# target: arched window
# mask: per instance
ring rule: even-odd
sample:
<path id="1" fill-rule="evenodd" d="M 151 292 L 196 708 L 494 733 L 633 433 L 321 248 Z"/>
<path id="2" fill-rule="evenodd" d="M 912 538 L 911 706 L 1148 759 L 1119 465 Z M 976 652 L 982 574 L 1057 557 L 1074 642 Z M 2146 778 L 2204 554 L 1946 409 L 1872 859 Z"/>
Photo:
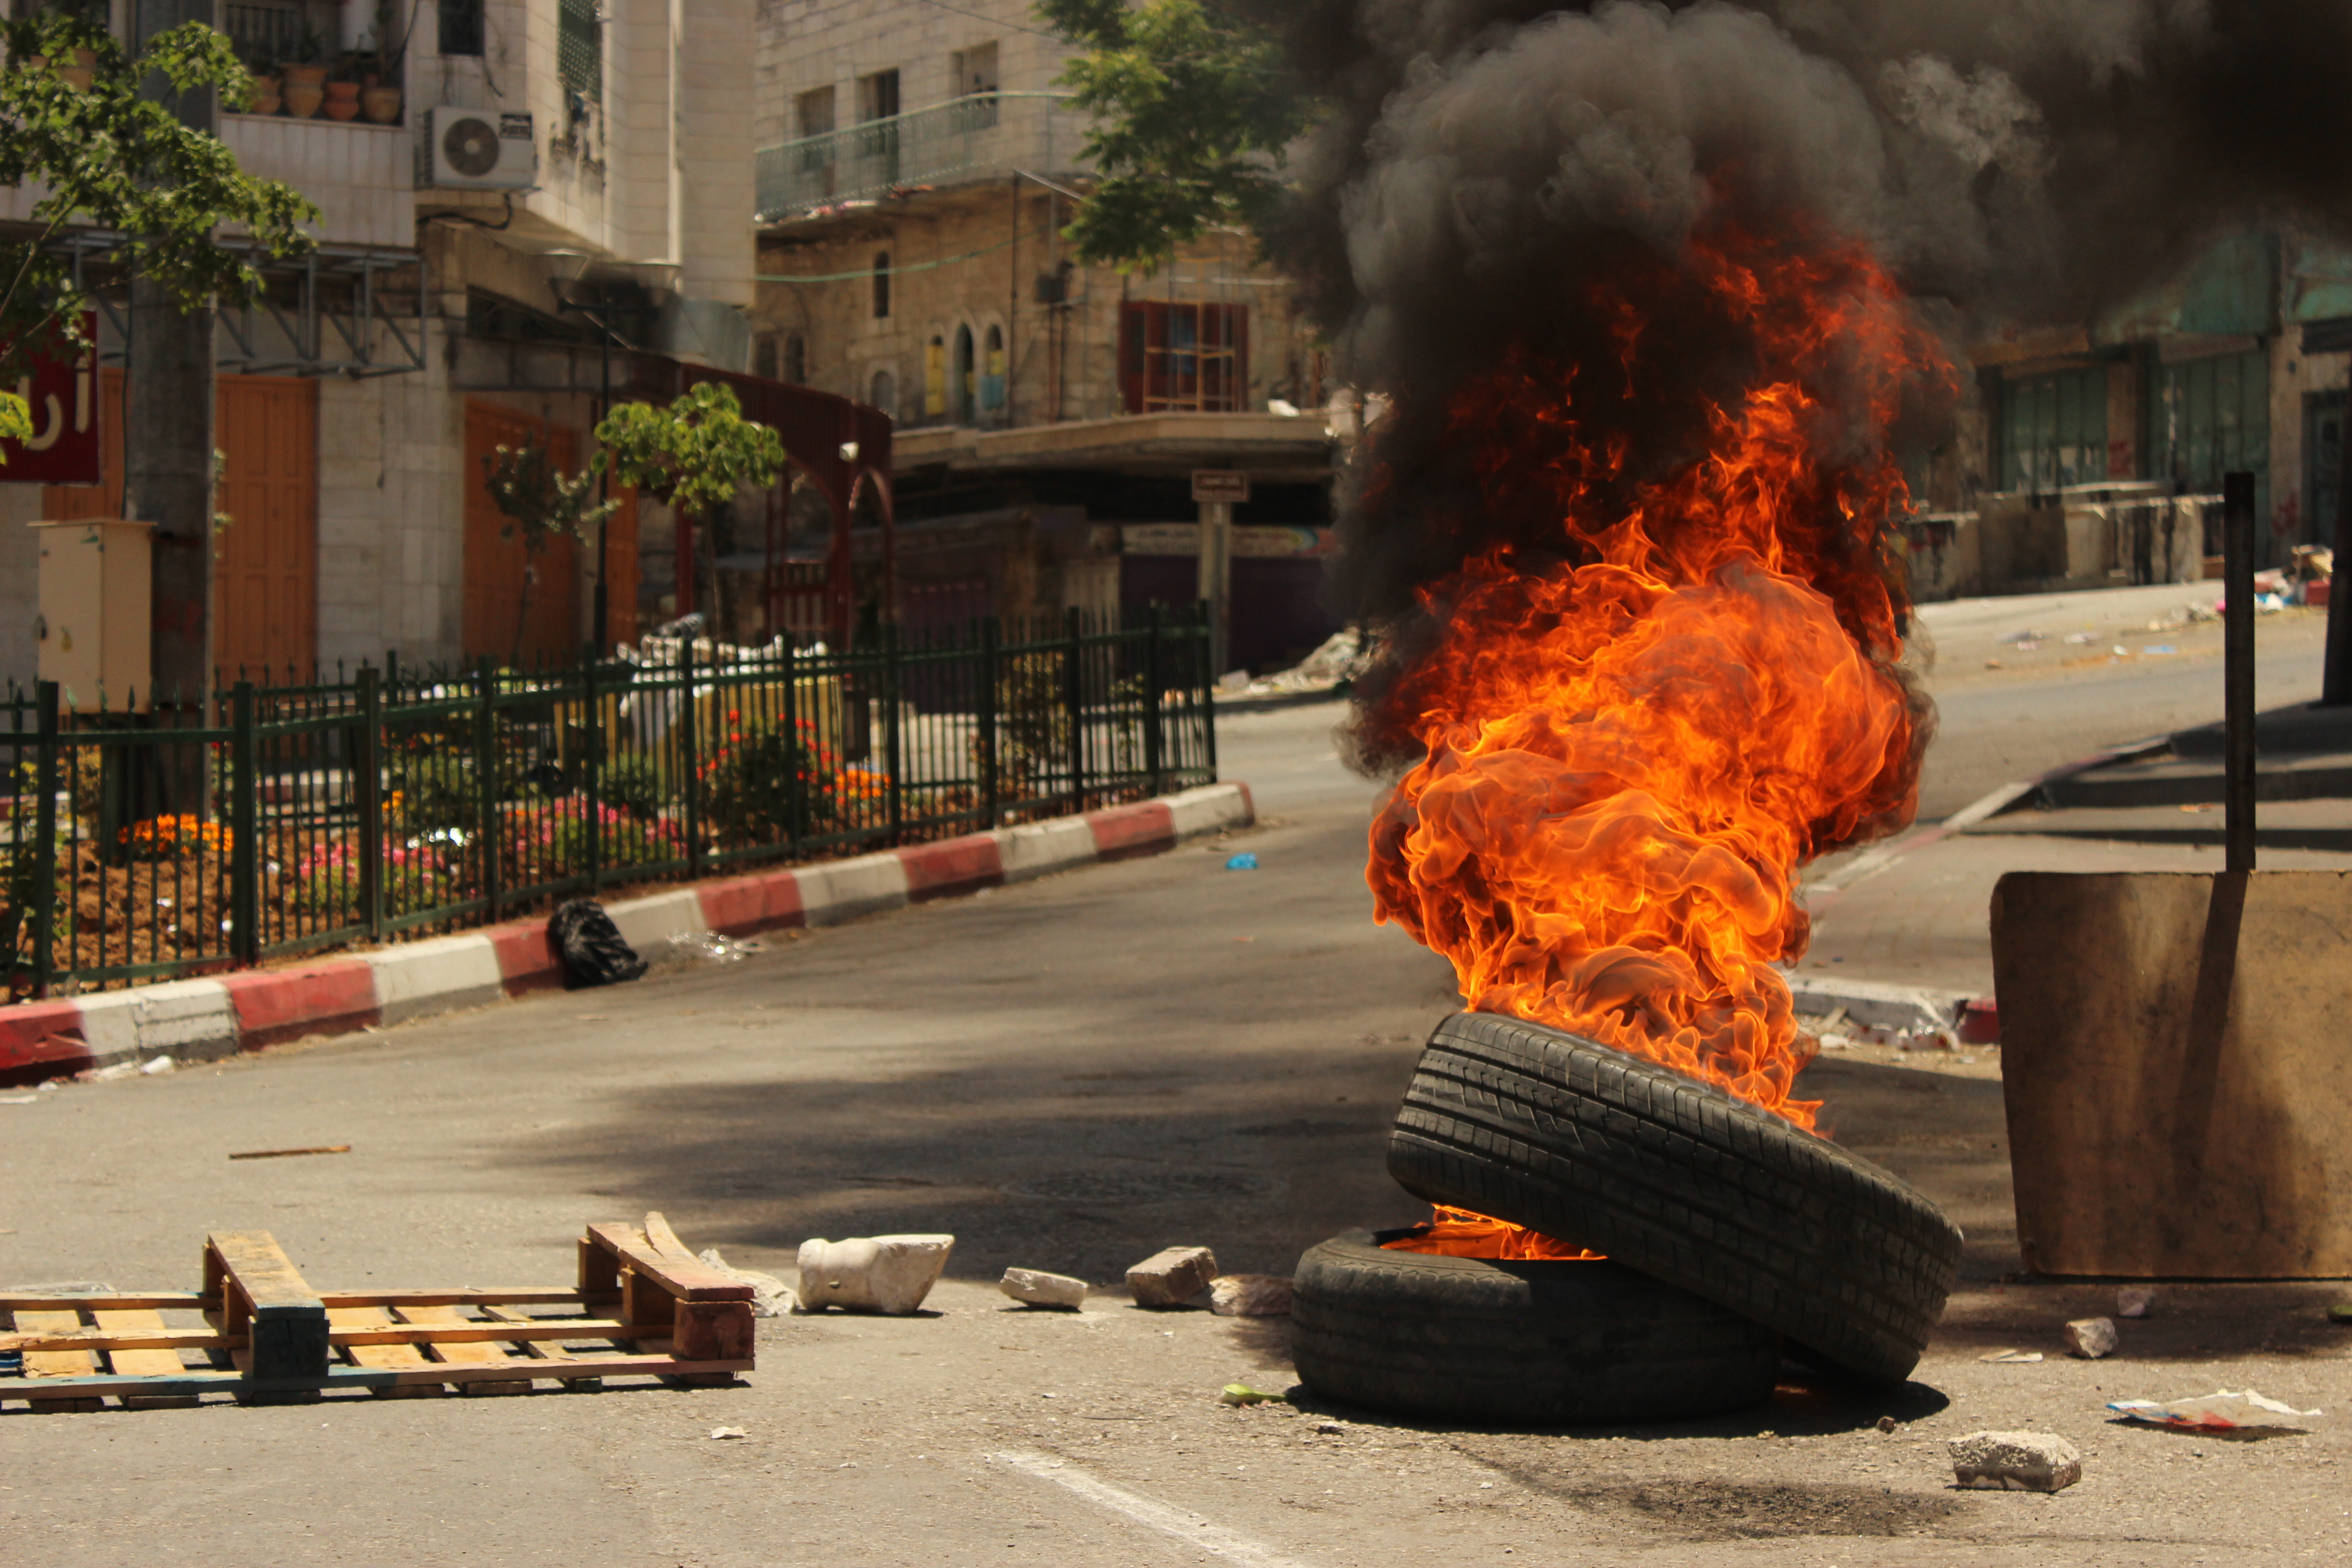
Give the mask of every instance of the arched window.
<path id="1" fill-rule="evenodd" d="M 774 334 L 763 332 L 757 335 L 753 342 L 752 374 L 763 379 L 775 380 L 778 368 L 777 341 Z"/>
<path id="2" fill-rule="evenodd" d="M 1004 407 L 1006 400 L 1006 370 L 1003 330 L 992 324 L 988 328 L 985 339 L 985 354 L 981 372 L 980 389 L 980 405 L 984 411 L 998 411 Z"/>
<path id="3" fill-rule="evenodd" d="M 976 415 L 976 374 L 973 337 L 969 325 L 960 325 L 955 334 L 953 365 L 952 399 L 954 415 L 959 422 L 970 422 Z"/>
<path id="4" fill-rule="evenodd" d="M 891 279 L 889 252 L 876 253 L 872 266 L 872 314 L 875 319 L 887 319 L 891 313 Z"/>
<path id="5" fill-rule="evenodd" d="M 895 378 L 888 369 L 880 369 L 874 372 L 870 381 L 868 401 L 871 405 L 896 419 L 897 416 L 897 395 Z"/>
<path id="6" fill-rule="evenodd" d="M 782 379 L 794 384 L 805 384 L 807 380 L 806 346 L 803 335 L 794 331 L 784 338 L 782 369 Z"/>

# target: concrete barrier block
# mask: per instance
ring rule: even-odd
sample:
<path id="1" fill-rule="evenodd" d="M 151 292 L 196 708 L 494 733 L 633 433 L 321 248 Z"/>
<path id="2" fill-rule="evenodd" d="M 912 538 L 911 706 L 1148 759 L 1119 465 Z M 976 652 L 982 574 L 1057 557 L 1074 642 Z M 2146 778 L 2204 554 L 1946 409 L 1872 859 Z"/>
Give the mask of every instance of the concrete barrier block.
<path id="1" fill-rule="evenodd" d="M 796 871 L 776 870 L 704 885 L 698 889 L 707 929 L 730 935 L 749 934 L 761 931 L 805 924 L 805 913 Z"/>
<path id="2" fill-rule="evenodd" d="M 709 930 L 696 889 L 688 888 L 611 904 L 605 909 L 625 940 L 642 957 L 656 961 L 670 953 L 673 937 L 704 935 Z"/>
<path id="3" fill-rule="evenodd" d="M 909 901 L 908 869 L 896 854 L 880 854 L 803 868 L 798 871 L 806 921 L 813 926 L 830 925 L 903 906 Z"/>
<path id="4" fill-rule="evenodd" d="M 906 870 L 908 900 L 916 902 L 970 892 L 982 888 L 1002 885 L 1005 879 L 1002 850 L 993 834 L 977 834 L 902 849 L 897 852 Z"/>
<path id="5" fill-rule="evenodd" d="M 0 1086 L 14 1087 L 72 1074 L 96 1065 L 82 1027 L 79 1006 L 72 1001 L 28 1003 L 0 1009 Z"/>
<path id="6" fill-rule="evenodd" d="M 1085 819 L 1095 837 L 1097 859 L 1111 860 L 1154 853 L 1175 842 L 1176 835 L 1170 807 L 1162 801 L 1147 801 L 1129 805 L 1108 808 L 1087 814 Z"/>
<path id="7" fill-rule="evenodd" d="M 1083 817 L 1067 817 L 1019 826 L 999 833 L 1003 879 L 1008 882 L 1022 881 L 1097 860 L 1098 851 L 1093 829 Z"/>
<path id="8" fill-rule="evenodd" d="M 495 947 L 485 936 L 468 933 L 405 943 L 364 955 L 374 973 L 382 1021 L 394 1024 L 412 1017 L 485 1005 L 502 999 L 507 994 Z"/>
<path id="9" fill-rule="evenodd" d="M 236 1015 L 240 1049 L 252 1050 L 309 1036 L 349 1033 L 379 1022 L 374 970 L 363 962 L 346 960 L 279 970 L 244 973 L 221 977 Z"/>
<path id="10" fill-rule="evenodd" d="M 1193 788 L 1166 798 L 1174 832 L 1179 841 L 1250 825 L 1255 822 L 1254 806 L 1245 784 L 1221 784 Z"/>
<path id="11" fill-rule="evenodd" d="M 202 979 L 165 983 L 79 999 L 84 1036 L 90 1041 L 95 1065 L 101 1067 L 163 1055 L 184 1060 L 211 1059 L 236 1053 L 239 1034 L 236 1016 L 226 987 L 217 979 Z"/>

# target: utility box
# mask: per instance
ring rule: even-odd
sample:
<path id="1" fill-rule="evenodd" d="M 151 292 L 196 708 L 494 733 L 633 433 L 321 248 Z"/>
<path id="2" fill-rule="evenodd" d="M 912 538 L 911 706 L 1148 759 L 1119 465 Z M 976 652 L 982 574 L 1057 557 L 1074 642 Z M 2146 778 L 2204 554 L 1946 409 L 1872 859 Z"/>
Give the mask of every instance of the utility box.
<path id="1" fill-rule="evenodd" d="M 152 523 L 120 520 L 34 522 L 39 541 L 38 678 L 59 683 L 67 708 L 80 712 L 110 711 L 146 710 L 152 706 L 150 654 L 152 615 Z"/>

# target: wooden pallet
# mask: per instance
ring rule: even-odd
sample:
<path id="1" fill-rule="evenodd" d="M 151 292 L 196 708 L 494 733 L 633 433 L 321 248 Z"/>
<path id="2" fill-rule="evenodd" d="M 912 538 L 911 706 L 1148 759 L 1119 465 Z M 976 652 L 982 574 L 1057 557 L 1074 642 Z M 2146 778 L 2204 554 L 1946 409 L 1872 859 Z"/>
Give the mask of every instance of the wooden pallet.
<path id="1" fill-rule="evenodd" d="M 23 1400 L 39 1411 L 94 1410 L 112 1396 L 127 1409 L 196 1403 L 204 1394 L 227 1394 L 245 1403 L 286 1403 L 357 1388 L 381 1396 L 523 1393 L 539 1384 L 591 1392 L 613 1376 L 647 1376 L 686 1385 L 726 1384 L 754 1368 L 752 1289 L 700 1264 L 656 1213 L 643 1225 L 592 1224 L 579 1242 L 578 1280 L 571 1287 L 319 1291 L 307 1284 L 268 1232 L 227 1232 L 206 1237 L 200 1290 L 75 1294 L 0 1292 L 1 1349 L 22 1352 L 22 1375 L 0 1375 L 0 1402 Z"/>

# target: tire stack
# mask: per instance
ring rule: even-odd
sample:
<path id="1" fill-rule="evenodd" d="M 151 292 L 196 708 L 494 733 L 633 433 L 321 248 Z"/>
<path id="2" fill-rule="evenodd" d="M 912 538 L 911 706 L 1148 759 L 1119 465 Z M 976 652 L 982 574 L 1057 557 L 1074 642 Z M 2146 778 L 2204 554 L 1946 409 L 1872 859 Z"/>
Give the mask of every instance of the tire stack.
<path id="1" fill-rule="evenodd" d="M 1444 1020 L 1427 1044 L 1391 1134 L 1389 1171 L 1419 1198 L 1493 1216 L 1601 1253 L 1608 1261 L 1501 1261 L 1388 1250 L 1379 1244 L 1409 1233 L 1349 1233 L 1310 1248 L 1297 1267 L 1293 1321 L 1296 1367 L 1310 1390 L 1335 1401 L 1420 1415 L 1549 1423 L 1664 1420 L 1744 1408 L 1770 1397 L 1784 1353 L 1869 1382 L 1901 1383 L 1914 1368 L 1957 1276 L 1962 1235 L 1931 1201 L 1880 1167 L 1724 1090 L 1562 1031 L 1509 1017 L 1465 1012 Z"/>

